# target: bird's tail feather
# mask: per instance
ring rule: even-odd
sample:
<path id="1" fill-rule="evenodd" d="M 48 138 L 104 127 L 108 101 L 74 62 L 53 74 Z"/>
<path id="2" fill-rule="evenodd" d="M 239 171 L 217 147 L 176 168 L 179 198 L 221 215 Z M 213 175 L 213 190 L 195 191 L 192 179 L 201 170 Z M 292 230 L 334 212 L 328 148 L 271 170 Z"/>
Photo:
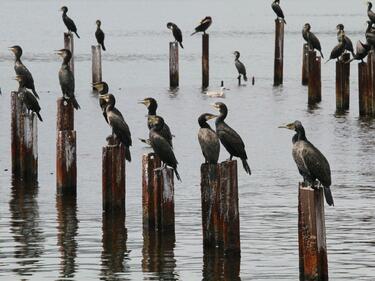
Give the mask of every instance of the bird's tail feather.
<path id="1" fill-rule="evenodd" d="M 243 75 L 244 81 L 245 81 L 249 80 L 248 79 L 246 74 Z"/>
<path id="2" fill-rule="evenodd" d="M 35 89 L 32 89 L 32 91 L 34 95 L 37 99 L 39 99 L 39 95 L 37 93 Z"/>
<path id="3" fill-rule="evenodd" d="M 174 168 L 174 171 L 176 175 L 176 177 L 181 183 L 182 181 L 178 172 L 176 168 Z"/>
<path id="4" fill-rule="evenodd" d="M 285 19 L 283 19 L 284 24 L 287 24 Z"/>
<path id="5" fill-rule="evenodd" d="M 328 59 L 325 63 L 326 64 L 332 59 Z"/>
<path id="6" fill-rule="evenodd" d="M 150 139 L 145 139 L 139 138 L 140 141 L 149 145 L 151 145 Z"/>
<path id="7" fill-rule="evenodd" d="M 334 202 L 331 191 L 329 187 L 324 187 L 324 193 L 326 201 L 329 206 L 334 206 Z"/>
<path id="8" fill-rule="evenodd" d="M 344 63 L 350 63 L 354 60 L 356 59 L 354 57 L 349 60 Z"/>
<path id="9" fill-rule="evenodd" d="M 243 168 L 245 169 L 246 173 L 249 173 L 247 174 L 251 175 L 251 170 L 248 164 L 246 159 L 240 159 L 242 160 Z"/>
<path id="10" fill-rule="evenodd" d="M 77 32 L 74 32 L 79 39 L 80 37 Z"/>
<path id="11" fill-rule="evenodd" d="M 321 55 L 321 56 L 324 60 L 324 57 L 322 51 L 319 51 Z"/>
<path id="12" fill-rule="evenodd" d="M 182 42 L 179 42 L 179 43 L 182 49 L 183 47 L 184 49 Z"/>
<path id="13" fill-rule="evenodd" d="M 199 31 L 195 31 L 189 36 L 191 36 L 197 33 Z"/>
<path id="14" fill-rule="evenodd" d="M 38 118 L 42 123 L 43 121 L 43 120 L 39 112 L 35 112 Z"/>
<path id="15" fill-rule="evenodd" d="M 72 100 L 73 105 L 76 110 L 80 109 L 80 105 L 78 103 L 75 97 L 74 97 L 70 100 Z"/>
<path id="16" fill-rule="evenodd" d="M 129 162 L 131 162 L 131 155 L 129 147 L 125 147 L 125 159 Z"/>
<path id="17" fill-rule="evenodd" d="M 106 50 L 104 43 L 103 41 L 102 45 L 101 43 L 103 51 L 107 51 Z"/>

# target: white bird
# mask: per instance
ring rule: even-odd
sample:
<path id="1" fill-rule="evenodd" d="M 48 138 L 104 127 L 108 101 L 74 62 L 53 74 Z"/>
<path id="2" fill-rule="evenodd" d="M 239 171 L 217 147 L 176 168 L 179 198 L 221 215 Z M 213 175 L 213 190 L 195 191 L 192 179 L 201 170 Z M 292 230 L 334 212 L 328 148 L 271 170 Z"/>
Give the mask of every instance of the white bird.
<path id="1" fill-rule="evenodd" d="M 230 89 L 223 87 L 225 86 L 222 86 L 219 91 L 209 91 L 205 92 L 206 95 L 210 97 L 225 97 L 225 91 L 229 90 Z"/>

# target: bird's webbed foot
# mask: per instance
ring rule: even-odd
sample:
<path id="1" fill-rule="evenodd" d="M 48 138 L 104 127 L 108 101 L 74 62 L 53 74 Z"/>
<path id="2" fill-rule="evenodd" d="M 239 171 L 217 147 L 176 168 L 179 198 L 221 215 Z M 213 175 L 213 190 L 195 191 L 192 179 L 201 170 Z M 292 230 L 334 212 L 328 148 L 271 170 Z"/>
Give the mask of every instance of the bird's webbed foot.
<path id="1" fill-rule="evenodd" d="M 159 174 L 161 174 L 162 171 L 166 168 L 166 164 L 164 162 L 161 167 L 153 169 L 155 170 L 153 171 Z"/>

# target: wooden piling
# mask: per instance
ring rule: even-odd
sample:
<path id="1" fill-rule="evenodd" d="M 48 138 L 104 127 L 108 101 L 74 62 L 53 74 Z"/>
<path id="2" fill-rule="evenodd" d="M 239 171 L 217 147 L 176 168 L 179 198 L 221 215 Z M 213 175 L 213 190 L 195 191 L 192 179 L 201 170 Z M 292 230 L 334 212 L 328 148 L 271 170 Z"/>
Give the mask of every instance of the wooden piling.
<path id="1" fill-rule="evenodd" d="M 143 227 L 144 231 L 157 232 L 169 232 L 174 233 L 175 228 L 174 197 L 174 174 L 172 169 L 166 168 L 160 171 L 156 171 L 154 170 L 161 167 L 161 163 L 160 158 L 151 152 L 150 154 L 144 154 L 142 158 L 142 194 L 143 216 Z"/>
<path id="2" fill-rule="evenodd" d="M 307 43 L 303 45 L 303 49 L 302 64 L 302 85 L 307 86 L 308 84 L 309 69 L 308 66 L 308 57 L 309 47 Z"/>
<path id="3" fill-rule="evenodd" d="M 102 67 L 101 50 L 101 46 L 99 45 L 93 45 L 91 46 L 92 58 L 92 83 L 102 82 Z"/>
<path id="4" fill-rule="evenodd" d="M 368 78 L 369 76 L 368 83 L 368 89 L 366 99 L 368 112 L 368 116 L 373 117 L 375 116 L 375 76 L 374 78 L 375 72 L 375 55 L 374 50 L 371 50 L 368 55 L 367 63 L 368 67 Z"/>
<path id="5" fill-rule="evenodd" d="M 202 221 L 203 243 L 205 248 L 222 247 L 226 254 L 240 254 L 240 232 L 238 196 L 237 161 L 226 161 L 219 164 L 201 164 L 201 192 L 202 214 Z"/>
<path id="6" fill-rule="evenodd" d="M 298 230 L 299 252 L 300 281 L 313 281 L 317 280 L 324 281 L 328 281 L 328 265 L 327 258 L 326 235 L 325 226 L 323 189 L 321 188 L 315 190 L 309 187 L 304 187 L 302 183 L 299 184 L 298 207 Z"/>
<path id="7" fill-rule="evenodd" d="M 284 43 L 284 24 L 283 20 L 275 19 L 275 46 L 274 67 L 274 86 L 277 86 L 283 84 L 283 65 Z"/>
<path id="8" fill-rule="evenodd" d="M 64 48 L 69 50 L 72 53 L 72 57 L 69 63 L 70 68 L 74 75 L 74 37 L 73 33 L 67 32 L 65 32 L 64 35 Z"/>
<path id="9" fill-rule="evenodd" d="M 202 35 L 202 88 L 207 88 L 209 85 L 209 35 L 205 33 L 203 34 Z"/>
<path id="10" fill-rule="evenodd" d="M 125 215 L 125 147 L 114 140 L 110 138 L 107 145 L 102 149 L 102 194 L 103 210 L 107 212 L 117 212 L 115 213 L 123 212 Z"/>
<path id="11" fill-rule="evenodd" d="M 308 54 L 308 74 L 309 72 L 308 81 L 308 104 L 311 105 L 315 105 L 315 104 L 320 102 L 321 100 L 321 58 L 320 56 L 316 56 L 316 52 L 314 51 L 309 51 Z"/>
<path id="12" fill-rule="evenodd" d="M 358 64 L 358 91 L 359 99 L 358 97 L 359 103 L 359 114 L 362 118 L 369 115 L 369 106 L 368 102 L 369 92 L 369 79 L 370 81 L 368 64 L 364 62 L 362 62 Z"/>
<path id="13" fill-rule="evenodd" d="M 22 114 L 22 103 L 18 97 L 18 96 L 17 92 L 12 92 L 11 95 L 11 144 L 12 166 L 12 171 L 13 175 L 19 175 L 20 173 L 20 143 L 21 139 L 20 124 L 20 114 Z"/>
<path id="14" fill-rule="evenodd" d="M 344 112 L 349 109 L 350 95 L 350 63 L 345 63 L 350 60 L 350 55 L 351 54 L 347 53 L 342 56 L 342 60 L 336 61 L 336 111 L 339 112 Z"/>
<path id="15" fill-rule="evenodd" d="M 57 127 L 57 132 L 59 131 L 70 130 L 74 130 L 74 108 L 71 102 L 68 102 L 63 99 L 65 98 L 58 98 L 57 101 L 57 124 L 56 129 Z"/>
<path id="16" fill-rule="evenodd" d="M 170 42 L 169 45 L 169 70 L 170 84 L 170 88 L 177 88 L 179 85 L 179 49 L 178 42 Z"/>

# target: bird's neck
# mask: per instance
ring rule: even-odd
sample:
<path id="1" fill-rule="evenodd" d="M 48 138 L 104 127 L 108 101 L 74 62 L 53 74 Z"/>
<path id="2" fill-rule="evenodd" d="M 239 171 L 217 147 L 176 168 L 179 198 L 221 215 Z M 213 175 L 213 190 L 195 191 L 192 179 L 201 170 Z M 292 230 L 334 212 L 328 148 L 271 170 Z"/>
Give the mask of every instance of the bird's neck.
<path id="1" fill-rule="evenodd" d="M 368 11 L 371 11 L 372 7 L 372 5 L 368 5 Z"/>
<path id="2" fill-rule="evenodd" d="M 223 111 L 221 112 L 220 113 L 220 114 L 218 118 L 217 118 L 215 123 L 224 121 L 227 116 L 227 111 Z"/>
<path id="3" fill-rule="evenodd" d="M 210 125 L 205 121 L 207 120 L 199 120 L 199 124 L 201 128 L 204 128 L 211 129 Z"/>
<path id="4" fill-rule="evenodd" d="M 70 58 L 66 57 L 64 57 L 62 65 L 65 66 L 69 66 Z"/>
<path id="5" fill-rule="evenodd" d="M 301 129 L 297 131 L 293 138 L 293 143 L 295 143 L 297 141 L 307 141 L 307 140 L 304 129 Z"/>
<path id="6" fill-rule="evenodd" d="M 148 109 L 148 115 L 156 115 L 156 111 L 157 107 L 153 105 L 150 105 Z"/>
<path id="7" fill-rule="evenodd" d="M 63 19 L 64 18 L 67 17 L 67 12 L 65 10 L 62 14 Z"/>
<path id="8" fill-rule="evenodd" d="M 15 55 L 15 62 L 17 62 L 21 63 L 21 55 L 17 55 L 19 54 Z"/>

